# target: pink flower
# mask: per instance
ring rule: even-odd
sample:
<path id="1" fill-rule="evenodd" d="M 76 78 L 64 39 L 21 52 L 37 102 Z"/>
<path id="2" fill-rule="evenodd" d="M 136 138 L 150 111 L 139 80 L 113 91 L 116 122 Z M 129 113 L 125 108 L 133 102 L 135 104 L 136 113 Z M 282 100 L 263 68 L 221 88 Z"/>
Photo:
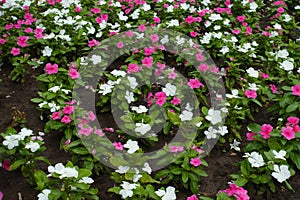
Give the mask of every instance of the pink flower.
<path id="1" fill-rule="evenodd" d="M 254 100 L 257 96 L 257 94 L 255 90 L 246 90 L 244 94 L 245 94 L 247 98 L 254 98 Z"/>
<path id="2" fill-rule="evenodd" d="M 138 29 L 140 32 L 144 32 L 146 30 L 146 26 L 143 24 L 139 26 L 138 25 Z"/>
<path id="3" fill-rule="evenodd" d="M 80 76 L 79 72 L 75 69 L 74 68 L 70 68 L 69 73 L 68 71 L 68 75 L 69 75 L 71 79 L 76 79 L 80 77 Z"/>
<path id="4" fill-rule="evenodd" d="M 163 106 L 166 101 L 166 98 L 159 98 L 161 99 L 157 99 L 155 102 L 155 104 L 162 106 Z"/>
<path id="5" fill-rule="evenodd" d="M 246 134 L 246 136 L 248 141 L 252 141 L 256 139 L 253 137 L 257 134 L 253 132 L 250 132 Z"/>
<path id="6" fill-rule="evenodd" d="M 193 158 L 190 160 L 190 164 L 196 167 L 200 166 L 201 162 L 200 158 Z"/>
<path id="7" fill-rule="evenodd" d="M 117 150 L 123 150 L 124 148 L 121 142 L 114 142 L 113 145 Z"/>
<path id="8" fill-rule="evenodd" d="M 192 90 L 193 89 L 203 87 L 205 86 L 197 79 L 199 78 L 193 78 L 195 79 L 190 79 L 188 83 L 188 84 Z"/>
<path id="9" fill-rule="evenodd" d="M 264 73 L 263 72 L 260 76 L 263 78 L 267 79 L 268 77 L 269 79 L 269 75 Z"/>
<path id="10" fill-rule="evenodd" d="M 149 37 L 152 42 L 153 43 L 157 42 L 159 40 L 159 36 L 156 34 L 151 34 Z"/>
<path id="11" fill-rule="evenodd" d="M 97 129 L 94 131 L 94 135 L 95 134 L 101 137 L 105 135 L 104 134 L 102 130 L 101 129 Z"/>
<path id="12" fill-rule="evenodd" d="M 66 124 L 68 124 L 72 121 L 70 117 L 66 115 L 62 117 L 64 118 L 61 119 L 61 123 L 62 122 Z"/>
<path id="13" fill-rule="evenodd" d="M 183 151 L 185 149 L 181 146 L 170 146 L 169 148 L 171 153 L 172 151 L 174 153 Z"/>
<path id="14" fill-rule="evenodd" d="M 77 13 L 81 12 L 82 8 L 77 6 L 76 5 L 75 12 Z"/>
<path id="15" fill-rule="evenodd" d="M 232 33 L 237 35 L 238 34 L 240 33 L 240 30 L 236 29 L 235 28 L 232 32 Z"/>
<path id="16" fill-rule="evenodd" d="M 104 130 L 112 133 L 114 132 L 114 128 L 104 128 Z"/>
<path id="17" fill-rule="evenodd" d="M 128 73 L 128 74 L 137 72 L 141 70 L 141 68 L 139 68 L 138 64 L 132 63 L 130 64 L 129 64 L 126 72 Z"/>
<path id="18" fill-rule="evenodd" d="M 197 62 L 198 61 L 204 61 L 204 58 L 201 52 L 198 52 L 196 55 Z"/>
<path id="19" fill-rule="evenodd" d="M 198 68 L 200 71 L 206 72 L 209 68 L 210 67 L 206 64 L 203 63 L 199 65 Z"/>
<path id="20" fill-rule="evenodd" d="M 274 94 L 277 93 L 277 88 L 274 84 L 270 84 L 269 86 L 273 94 L 274 92 Z"/>
<path id="21" fill-rule="evenodd" d="M 96 115 L 91 111 L 90 110 L 87 114 L 90 121 L 92 121 L 96 120 Z"/>
<path id="22" fill-rule="evenodd" d="M 34 35 L 36 39 L 40 39 L 43 38 L 43 34 L 42 34 L 44 30 L 41 28 L 36 28 L 34 31 L 35 35 Z"/>
<path id="23" fill-rule="evenodd" d="M 199 200 L 197 196 L 194 194 L 193 195 L 189 197 L 188 196 L 186 200 Z"/>
<path id="24" fill-rule="evenodd" d="M 51 119 L 54 120 L 61 119 L 61 115 L 59 111 L 57 112 L 52 113 Z"/>
<path id="25" fill-rule="evenodd" d="M 53 66 L 51 63 L 47 63 L 46 66 L 45 70 L 47 74 L 51 75 L 52 74 L 56 74 L 58 71 L 58 65 L 57 64 L 53 64 Z"/>
<path id="26" fill-rule="evenodd" d="M 17 38 L 18 42 L 17 43 L 19 46 L 24 47 L 28 46 L 27 43 L 27 42 L 29 39 L 29 37 L 27 36 L 21 36 Z"/>
<path id="27" fill-rule="evenodd" d="M 144 55 L 148 56 L 152 54 L 154 51 L 155 53 L 155 48 L 153 47 L 145 47 L 144 50 Z"/>
<path id="28" fill-rule="evenodd" d="M 65 145 L 69 145 L 71 142 L 71 140 L 69 138 L 67 141 L 66 139 Z"/>
<path id="29" fill-rule="evenodd" d="M 153 62 L 153 58 L 151 56 L 149 57 L 145 57 L 142 61 L 142 65 L 143 65 L 148 68 L 150 68 L 152 66 Z"/>
<path id="30" fill-rule="evenodd" d="M 34 30 L 33 29 L 29 27 L 25 29 L 24 32 L 26 33 L 30 33 Z"/>
<path id="31" fill-rule="evenodd" d="M 11 54 L 14 56 L 16 56 L 20 54 L 20 49 L 18 48 L 13 47 L 11 50 Z"/>
<path id="32" fill-rule="evenodd" d="M 78 132 L 78 135 L 83 135 L 88 136 L 93 132 L 93 128 L 89 126 L 81 128 Z"/>
<path id="33" fill-rule="evenodd" d="M 124 43 L 123 42 L 119 42 L 118 41 L 117 46 L 119 49 L 124 47 Z"/>
<path id="34" fill-rule="evenodd" d="M 190 15 L 191 16 L 188 16 L 185 20 L 186 23 L 190 24 L 194 22 L 194 17 Z"/>
<path id="35" fill-rule="evenodd" d="M 0 39 L 0 44 L 2 44 L 2 45 L 6 43 L 6 40 L 1 38 Z"/>
<path id="36" fill-rule="evenodd" d="M 284 8 L 283 7 L 279 7 L 277 10 L 278 13 L 283 13 L 284 12 Z"/>
<path id="37" fill-rule="evenodd" d="M 245 18 L 245 16 L 238 16 L 237 19 L 239 22 L 244 22 Z"/>
<path id="38" fill-rule="evenodd" d="M 177 75 L 173 70 L 172 73 L 171 71 L 168 75 L 168 78 L 171 79 L 175 80 Z"/>
<path id="39" fill-rule="evenodd" d="M 295 137 L 295 133 L 292 127 L 288 126 L 286 128 L 285 126 L 282 130 L 282 135 L 288 140 L 294 139 Z"/>
<path id="40" fill-rule="evenodd" d="M 153 20 L 155 23 L 160 23 L 160 21 L 161 21 L 159 17 L 154 17 Z"/>
<path id="41" fill-rule="evenodd" d="M 99 14 L 101 10 L 100 8 L 91 8 L 91 12 L 93 12 L 95 14 Z"/>
<path id="42" fill-rule="evenodd" d="M 10 168 L 10 161 L 8 160 L 4 160 L 2 164 L 4 169 L 8 171 Z"/>
<path id="43" fill-rule="evenodd" d="M 299 118 L 295 117 L 291 116 L 293 117 L 288 117 L 287 120 L 289 124 L 296 125 L 299 123 Z"/>
<path id="44" fill-rule="evenodd" d="M 90 40 L 92 41 L 88 41 L 88 45 L 90 48 L 96 46 L 100 44 L 100 42 L 94 39 Z"/>
<path id="45" fill-rule="evenodd" d="M 270 138 L 270 133 L 272 132 L 273 128 L 270 124 L 263 124 L 261 128 L 262 131 L 258 133 L 262 135 L 264 139 L 266 139 Z"/>
<path id="46" fill-rule="evenodd" d="M 63 114 L 72 114 L 74 110 L 74 106 L 68 106 L 70 105 L 67 106 L 62 110 Z"/>
<path id="47" fill-rule="evenodd" d="M 174 97 L 171 101 L 171 102 L 173 105 L 177 105 L 180 104 L 180 99 L 176 97 Z"/>
<path id="48" fill-rule="evenodd" d="M 300 96 L 300 84 L 296 84 L 296 85 L 291 87 L 292 93 L 292 94 L 296 96 Z"/>
<path id="49" fill-rule="evenodd" d="M 190 34 L 191 37 L 197 37 L 198 33 L 194 31 L 191 31 Z"/>
<path id="50" fill-rule="evenodd" d="M 3 196 L 4 196 L 2 192 L 0 190 L 0 200 L 3 200 Z"/>

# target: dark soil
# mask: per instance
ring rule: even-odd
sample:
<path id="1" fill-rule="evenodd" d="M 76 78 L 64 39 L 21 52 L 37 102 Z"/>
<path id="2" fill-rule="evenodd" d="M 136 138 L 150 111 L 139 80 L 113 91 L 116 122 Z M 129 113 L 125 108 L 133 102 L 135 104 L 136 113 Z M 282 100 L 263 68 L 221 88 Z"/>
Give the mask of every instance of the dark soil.
<path id="1" fill-rule="evenodd" d="M 15 107 L 21 111 L 25 112 L 27 121 L 26 126 L 36 132 L 43 131 L 45 122 L 40 120 L 40 114 L 36 107 L 37 105 L 30 102 L 31 98 L 37 97 L 38 85 L 34 78 L 42 71 L 37 69 L 35 70 L 30 69 L 24 84 L 19 83 L 15 83 L 9 80 L 10 69 L 6 68 L 2 68 L 0 72 L 0 79 L 2 79 L 0 86 L 0 109 L 1 113 L 0 122 L 0 132 L 3 132 L 11 122 L 10 108 Z M 200 195 L 211 197 L 215 197 L 216 193 L 220 190 L 224 190 L 228 187 L 227 183 L 231 180 L 229 175 L 238 171 L 239 169 L 237 162 L 241 161 L 242 155 L 235 154 L 226 147 L 221 147 L 227 149 L 226 154 L 220 146 L 214 148 L 209 157 L 204 158 L 209 163 L 209 167 L 203 169 L 208 173 L 208 177 L 204 178 L 201 177 L 200 184 Z M 14 200 L 20 197 L 24 200 L 36 200 L 38 193 L 21 174 L 19 171 L 10 172 L 0 168 L 0 189 L 4 194 L 4 200 Z M 45 135 L 45 145 L 48 149 L 42 154 L 49 159 L 52 164 L 60 162 L 64 163 L 72 157 L 64 151 L 59 149 L 62 133 L 56 132 L 52 132 Z M 288 182 L 292 185 L 296 192 L 289 191 L 286 187 L 281 187 L 279 191 L 269 199 L 284 200 L 300 200 L 300 194 L 300 173 L 298 173 Z M 110 179 L 109 174 L 104 174 L 94 177 L 95 181 L 93 186 L 99 188 L 99 197 L 103 200 L 121 200 L 116 195 L 106 192 L 109 188 L 114 186 L 114 182 Z M 192 195 L 183 188 L 178 188 L 177 196 L 179 200 L 183 200 Z M 257 196 L 251 199 L 262 200 L 268 199 L 264 196 Z M 258 120 L 262 121 L 267 120 L 265 115 L 260 115 Z M 108 120 L 103 124 L 107 124 L 111 119 L 108 117 L 102 117 L 103 120 Z"/>

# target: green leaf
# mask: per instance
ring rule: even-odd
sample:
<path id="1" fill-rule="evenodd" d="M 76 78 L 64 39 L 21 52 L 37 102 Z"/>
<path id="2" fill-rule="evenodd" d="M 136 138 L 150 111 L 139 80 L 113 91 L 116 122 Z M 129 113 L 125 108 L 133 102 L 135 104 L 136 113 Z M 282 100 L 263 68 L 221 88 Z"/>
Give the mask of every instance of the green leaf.
<path id="1" fill-rule="evenodd" d="M 249 162 L 246 160 L 244 160 L 241 164 L 241 171 L 244 176 L 247 177 L 251 174 L 250 173 L 251 168 Z"/>
<path id="2" fill-rule="evenodd" d="M 39 98 L 33 98 L 32 97 L 31 102 L 35 103 L 39 103 L 43 102 L 43 99 Z"/>
<path id="3" fill-rule="evenodd" d="M 235 181 L 233 182 L 238 186 L 243 186 L 249 181 L 246 179 L 241 177 L 239 178 Z"/>
<path id="4" fill-rule="evenodd" d="M 213 199 L 208 197 L 200 196 L 200 198 L 199 196 L 200 200 L 213 200 Z"/>
<path id="5" fill-rule="evenodd" d="M 179 125 L 181 121 L 179 117 L 176 113 L 170 112 L 168 112 L 168 117 L 173 124 L 175 125 Z"/>
<path id="6" fill-rule="evenodd" d="M 51 165 L 50 161 L 46 158 L 42 156 L 39 156 L 34 158 L 36 160 L 42 161 L 48 164 L 49 165 Z"/>
<path id="7" fill-rule="evenodd" d="M 18 160 L 11 164 L 9 170 L 12 171 L 18 168 L 22 165 L 23 165 L 28 161 L 24 159 L 20 159 L 22 160 Z"/>
<path id="8" fill-rule="evenodd" d="M 272 178 L 270 175 L 264 174 L 260 176 L 259 177 L 260 182 L 264 184 L 269 182 L 273 179 Z"/>
<path id="9" fill-rule="evenodd" d="M 81 155 L 85 155 L 89 154 L 88 150 L 84 147 L 77 147 L 79 148 L 75 148 L 71 150 L 73 153 Z"/>
<path id="10" fill-rule="evenodd" d="M 286 109 L 286 112 L 289 113 L 294 111 L 299 107 L 299 103 L 298 102 L 294 102 L 294 103 L 289 105 Z"/>
<path id="11" fill-rule="evenodd" d="M 187 183 L 188 179 L 189 181 L 188 173 L 184 171 L 182 173 L 182 179 L 183 183 Z"/>
<path id="12" fill-rule="evenodd" d="M 300 170 L 300 154 L 299 153 L 295 153 L 293 150 L 291 153 L 290 151 L 290 155 L 289 153 L 291 159 L 298 169 Z"/>
<path id="13" fill-rule="evenodd" d="M 198 194 L 199 190 L 199 185 L 197 180 L 197 182 L 195 181 L 191 181 L 190 184 L 190 189 L 193 194 Z"/>
<path id="14" fill-rule="evenodd" d="M 49 181 L 47 176 L 45 172 L 41 170 L 36 170 L 34 173 L 34 178 L 37 186 L 36 189 L 39 190 L 43 190 Z"/>
<path id="15" fill-rule="evenodd" d="M 78 172 L 78 179 L 81 179 L 83 177 L 88 177 L 92 175 L 92 172 L 90 170 L 86 169 L 79 169 Z"/>
<path id="16" fill-rule="evenodd" d="M 248 128 L 253 132 L 257 133 L 261 131 L 261 126 L 257 124 L 253 123 L 252 123 L 248 125 Z"/>
<path id="17" fill-rule="evenodd" d="M 176 175 L 178 175 L 182 173 L 180 168 L 173 168 L 173 170 L 172 168 L 170 172 Z"/>
<path id="18" fill-rule="evenodd" d="M 63 195 L 63 191 L 62 193 L 59 189 L 52 189 L 50 194 L 48 195 L 48 199 L 51 200 L 57 200 Z"/>

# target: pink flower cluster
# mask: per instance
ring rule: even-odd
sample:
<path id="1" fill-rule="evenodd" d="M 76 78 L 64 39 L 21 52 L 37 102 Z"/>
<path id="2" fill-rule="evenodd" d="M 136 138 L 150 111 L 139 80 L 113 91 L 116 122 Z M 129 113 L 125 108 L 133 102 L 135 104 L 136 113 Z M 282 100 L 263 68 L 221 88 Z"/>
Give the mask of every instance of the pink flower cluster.
<path id="1" fill-rule="evenodd" d="M 232 183 L 231 183 L 229 188 L 225 190 L 220 191 L 220 192 L 224 192 L 229 196 L 231 197 L 232 196 L 236 198 L 236 200 L 250 200 L 250 198 L 247 193 L 248 193 L 248 191 L 241 187 L 239 187 L 236 185 Z"/>
<path id="2" fill-rule="evenodd" d="M 154 98 L 156 99 L 155 104 L 162 106 L 163 106 L 166 101 L 166 99 L 167 97 L 165 92 L 157 92 L 156 94 L 155 92 Z"/>
<path id="3" fill-rule="evenodd" d="M 300 132 L 300 128 L 298 124 L 299 124 L 299 118 L 295 117 L 288 117 L 287 120 L 286 127 L 283 127 L 282 130 L 282 135 L 288 140 L 294 139 L 296 137 L 295 133 L 298 132 Z"/>
<path id="4" fill-rule="evenodd" d="M 263 124 L 261 127 L 261 131 L 258 133 L 262 135 L 264 139 L 266 139 L 270 138 L 270 133 L 272 132 L 273 128 L 270 124 Z"/>
<path id="5" fill-rule="evenodd" d="M 53 112 L 51 117 L 53 121 L 54 120 L 60 120 L 62 123 L 69 124 L 72 120 L 70 116 L 73 112 L 74 110 L 74 106 L 70 105 L 68 105 L 63 108 L 62 113 L 64 115 L 63 118 L 60 111 L 54 112 Z"/>

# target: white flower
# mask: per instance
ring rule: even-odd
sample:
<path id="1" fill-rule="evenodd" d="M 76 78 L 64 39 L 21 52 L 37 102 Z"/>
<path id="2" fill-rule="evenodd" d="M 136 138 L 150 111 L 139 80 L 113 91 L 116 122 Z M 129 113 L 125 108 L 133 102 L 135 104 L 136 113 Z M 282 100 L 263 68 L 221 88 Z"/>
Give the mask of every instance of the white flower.
<path id="1" fill-rule="evenodd" d="M 260 167 L 264 165 L 265 165 L 263 158 L 259 153 L 254 151 L 255 152 L 250 153 L 252 154 L 246 153 L 245 154 L 243 157 L 247 157 L 249 162 L 251 165 L 251 167 Z"/>
<path id="2" fill-rule="evenodd" d="M 283 70 L 289 71 L 293 70 L 294 66 L 293 63 L 287 60 L 283 61 L 280 65 L 280 68 L 285 69 Z"/>
<path id="3" fill-rule="evenodd" d="M 209 20 L 213 21 L 222 20 L 222 18 L 220 14 L 211 14 L 209 18 Z"/>
<path id="4" fill-rule="evenodd" d="M 48 200 L 48 196 L 51 192 L 52 191 L 48 189 L 44 189 L 43 191 L 42 189 L 42 192 L 38 194 L 37 198 L 38 196 L 38 200 Z"/>
<path id="5" fill-rule="evenodd" d="M 169 42 L 169 38 L 168 35 L 166 35 L 159 41 L 163 44 L 165 44 Z"/>
<path id="6" fill-rule="evenodd" d="M 36 152 L 40 147 L 39 143 L 31 141 L 28 143 L 27 143 L 25 147 L 26 149 L 30 149 L 32 153 L 33 152 Z"/>
<path id="7" fill-rule="evenodd" d="M 285 17 L 284 18 L 283 21 L 288 22 L 293 19 L 289 16 L 291 15 L 285 14 L 281 16 Z"/>
<path id="8" fill-rule="evenodd" d="M 216 124 L 222 121 L 221 113 L 222 112 L 218 110 L 214 110 L 214 108 L 210 108 L 208 112 L 208 114 L 205 118 L 213 124 L 215 125 Z"/>
<path id="9" fill-rule="evenodd" d="M 121 21 L 127 21 L 128 19 L 128 17 L 126 16 L 124 16 L 124 12 L 120 11 L 122 12 L 118 13 L 118 16 Z"/>
<path id="10" fill-rule="evenodd" d="M 171 21 L 166 23 L 167 25 L 167 27 L 179 26 L 179 21 L 176 19 L 175 19 L 171 20 Z"/>
<path id="11" fill-rule="evenodd" d="M 232 144 L 230 144 L 230 149 L 233 149 L 237 151 L 240 151 L 240 147 L 239 146 L 240 142 L 238 142 L 235 138 Z"/>
<path id="12" fill-rule="evenodd" d="M 195 126 L 198 127 L 199 127 L 204 123 L 200 121 L 201 122 L 196 123 Z"/>
<path id="13" fill-rule="evenodd" d="M 149 174 L 151 174 L 152 170 L 148 162 L 147 162 L 145 163 L 144 164 L 144 168 L 143 166 L 142 170 L 148 173 Z"/>
<path id="14" fill-rule="evenodd" d="M 276 23 L 277 24 L 273 25 L 274 29 L 280 29 L 278 30 L 282 29 L 282 26 L 280 24 Z"/>
<path id="15" fill-rule="evenodd" d="M 128 166 L 119 166 L 117 170 L 114 171 L 118 173 L 120 174 L 124 174 L 131 168 Z"/>
<path id="16" fill-rule="evenodd" d="M 167 12 L 173 12 L 174 6 L 173 5 L 169 5 L 167 8 Z"/>
<path id="17" fill-rule="evenodd" d="M 108 84 L 102 84 L 100 85 L 100 89 L 99 93 L 105 95 L 112 92 L 112 90 L 113 86 Z"/>
<path id="18" fill-rule="evenodd" d="M 258 6 L 255 2 L 251 2 L 250 5 L 250 10 L 247 12 L 255 12 Z"/>
<path id="19" fill-rule="evenodd" d="M 133 19 L 138 19 L 139 17 L 140 11 L 141 10 L 137 9 L 130 15 L 132 18 Z"/>
<path id="20" fill-rule="evenodd" d="M 20 137 L 20 140 L 24 140 L 25 137 L 32 136 L 33 135 L 33 131 L 27 128 L 22 128 L 20 132 L 18 133 Z"/>
<path id="21" fill-rule="evenodd" d="M 229 52 L 229 48 L 227 46 L 223 46 L 221 50 L 220 51 L 223 55 Z"/>
<path id="22" fill-rule="evenodd" d="M 136 126 L 135 131 L 142 134 L 143 135 L 144 135 L 149 131 L 151 130 L 151 126 L 149 124 L 137 123 L 136 122 Z"/>
<path id="23" fill-rule="evenodd" d="M 172 96 L 176 95 L 176 86 L 169 83 L 168 83 L 164 86 L 166 87 L 161 90 L 164 92 L 165 92 L 167 96 Z"/>
<path id="24" fill-rule="evenodd" d="M 60 86 L 54 86 L 50 88 L 47 90 L 52 92 L 55 93 L 60 90 Z"/>
<path id="25" fill-rule="evenodd" d="M 92 55 L 91 60 L 93 63 L 95 65 L 101 62 L 102 60 L 101 56 L 97 55 Z"/>
<path id="26" fill-rule="evenodd" d="M 289 52 L 285 49 L 281 50 L 279 50 L 276 55 L 276 61 L 277 59 L 278 58 L 282 58 L 286 59 L 289 55 Z"/>
<path id="27" fill-rule="evenodd" d="M 60 106 L 53 103 L 50 103 L 46 104 L 50 107 L 50 111 L 53 112 L 58 111 L 60 108 Z"/>
<path id="28" fill-rule="evenodd" d="M 65 168 L 63 164 L 61 163 L 57 163 L 54 167 L 52 166 L 48 166 L 48 172 L 52 174 L 53 173 L 62 174 Z"/>
<path id="29" fill-rule="evenodd" d="M 286 155 L 286 151 L 285 150 L 281 150 L 278 152 L 274 150 L 272 150 L 273 155 L 274 153 L 275 158 L 279 159 L 286 160 L 285 155 Z"/>
<path id="30" fill-rule="evenodd" d="M 242 98 L 238 96 L 238 90 L 237 89 L 233 89 L 231 92 L 233 93 L 231 94 L 226 94 L 226 97 L 229 98 Z"/>
<path id="31" fill-rule="evenodd" d="M 274 171 L 271 175 L 276 179 L 277 179 L 277 181 L 281 183 L 290 178 L 291 174 L 289 170 L 288 171 L 288 166 L 286 165 L 282 165 L 281 164 L 280 169 L 278 165 L 274 165 Z"/>
<path id="32" fill-rule="evenodd" d="M 117 70 L 115 69 L 110 73 L 116 77 L 121 76 L 121 77 L 125 77 L 126 76 L 126 72 L 125 72 L 121 70 Z"/>
<path id="33" fill-rule="evenodd" d="M 185 43 L 185 39 L 183 37 L 177 36 L 176 37 L 176 43 L 179 45 L 181 45 Z"/>
<path id="34" fill-rule="evenodd" d="M 83 177 L 78 181 L 80 183 L 91 184 L 95 181 L 91 178 L 89 177 Z"/>
<path id="35" fill-rule="evenodd" d="M 179 114 L 181 115 L 179 116 L 182 122 L 183 121 L 188 121 L 192 120 L 193 116 L 193 113 L 189 111 L 185 110 L 181 113 L 183 114 Z"/>
<path id="36" fill-rule="evenodd" d="M 222 136 L 223 136 L 228 133 L 227 126 L 221 126 L 217 128 L 220 128 L 216 131 Z"/>
<path id="37" fill-rule="evenodd" d="M 128 153 L 131 154 L 135 152 L 139 149 L 138 143 L 137 141 L 133 141 L 130 139 L 126 142 L 127 143 L 123 145 L 125 146 L 123 147 L 128 148 Z"/>
<path id="38" fill-rule="evenodd" d="M 255 91 L 259 89 L 259 87 L 254 83 L 250 83 L 248 84 L 249 86 L 250 91 L 251 90 L 255 90 Z"/>
<path id="39" fill-rule="evenodd" d="M 206 134 L 207 139 L 215 139 L 217 136 L 217 130 L 213 129 L 213 127 L 209 127 L 208 130 L 204 131 L 205 136 Z"/>
<path id="40" fill-rule="evenodd" d="M 125 98 L 127 100 L 128 104 L 134 101 L 134 94 L 132 92 L 126 91 Z"/>
<path id="41" fill-rule="evenodd" d="M 3 145 L 8 146 L 6 147 L 10 150 L 13 149 L 13 148 L 18 146 L 19 145 L 19 141 L 16 135 L 11 135 L 3 137 L 6 139 L 3 141 Z"/>
<path id="42" fill-rule="evenodd" d="M 300 10 L 300 5 L 298 5 L 293 8 L 296 10 Z"/>
<path id="43" fill-rule="evenodd" d="M 225 19 L 223 22 L 224 25 L 228 26 L 230 24 L 230 20 L 229 19 Z"/>
<path id="44" fill-rule="evenodd" d="M 63 89 L 60 90 L 65 93 L 66 94 L 67 94 L 71 92 L 71 90 Z"/>
<path id="45" fill-rule="evenodd" d="M 130 85 L 131 89 L 135 89 L 138 85 L 138 84 L 135 77 L 132 77 L 128 76 L 127 78 L 129 82 L 129 87 Z"/>
<path id="46" fill-rule="evenodd" d="M 144 113 L 148 111 L 148 110 L 145 106 L 141 105 L 139 107 L 135 106 L 131 106 L 133 107 L 131 109 L 137 113 Z"/>
<path id="47" fill-rule="evenodd" d="M 145 11 L 149 11 L 151 8 L 152 7 L 148 4 L 147 3 L 143 4 L 142 10 L 143 9 Z"/>
<path id="48" fill-rule="evenodd" d="M 212 36 L 212 33 L 205 33 L 205 34 L 201 40 L 200 39 L 201 44 L 209 44 L 210 40 Z"/>
<path id="49" fill-rule="evenodd" d="M 70 177 L 78 178 L 78 171 L 74 168 L 66 167 L 59 177 L 61 179 L 66 177 L 67 178 L 72 178 Z"/>
<path id="50" fill-rule="evenodd" d="M 125 181 L 121 181 L 124 182 L 120 185 L 122 188 L 119 193 L 121 196 L 122 194 L 122 198 L 125 199 L 128 197 L 132 197 L 133 196 L 133 192 L 132 190 L 137 188 L 138 185 L 136 184 L 131 184 Z"/>
<path id="51" fill-rule="evenodd" d="M 43 54 L 43 56 L 47 56 L 50 57 L 52 53 L 53 50 L 48 46 L 46 46 L 42 52 Z"/>
<path id="52" fill-rule="evenodd" d="M 259 76 L 259 74 L 257 70 L 256 70 L 252 67 L 250 67 L 250 68 L 246 70 L 246 71 L 250 77 L 258 78 Z"/>
<path id="53" fill-rule="evenodd" d="M 157 191 L 155 191 L 155 195 L 156 194 L 160 197 L 161 197 L 162 200 L 174 200 L 176 199 L 175 188 L 171 186 L 168 186 L 165 191 L 161 189 L 160 189 Z"/>

